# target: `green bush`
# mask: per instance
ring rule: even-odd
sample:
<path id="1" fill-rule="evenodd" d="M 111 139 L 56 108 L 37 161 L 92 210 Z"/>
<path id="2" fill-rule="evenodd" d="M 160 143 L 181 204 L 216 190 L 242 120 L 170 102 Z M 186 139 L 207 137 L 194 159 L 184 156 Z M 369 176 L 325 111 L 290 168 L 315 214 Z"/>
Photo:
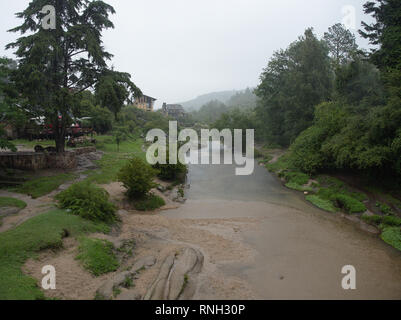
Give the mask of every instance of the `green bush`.
<path id="1" fill-rule="evenodd" d="M 155 183 L 153 182 L 153 178 L 157 172 L 154 169 L 142 160 L 135 157 L 130 160 L 126 165 L 122 167 L 118 174 L 118 181 L 123 183 L 124 186 L 127 190 L 127 196 L 131 199 L 140 199 L 144 197 L 148 194 L 151 189 L 155 187 Z"/>
<path id="2" fill-rule="evenodd" d="M 283 175 L 287 182 L 295 183 L 299 185 L 303 185 L 307 184 L 310 178 L 307 174 L 299 172 L 296 172 L 291 171 L 287 172 L 284 172 Z"/>
<path id="3" fill-rule="evenodd" d="M 392 216 L 386 216 L 374 215 L 370 216 L 366 215 L 364 215 L 363 214 L 362 219 L 368 223 L 378 225 L 382 224 L 388 226 L 401 226 L 401 218 Z"/>
<path id="4" fill-rule="evenodd" d="M 377 208 L 379 208 L 380 212 L 384 214 L 385 215 L 390 216 L 394 215 L 394 213 L 392 209 L 387 205 L 383 203 L 377 202 L 376 205 Z"/>
<path id="5" fill-rule="evenodd" d="M 311 187 L 300 185 L 294 182 L 288 182 L 285 186 L 290 189 L 305 192 L 305 191 L 309 192 L 313 192 L 314 191 L 313 187 Z"/>
<path id="6" fill-rule="evenodd" d="M 395 248 L 399 250 L 401 250 L 401 231 L 399 227 L 385 227 L 381 235 L 382 240 L 384 241 Z"/>
<path id="7" fill-rule="evenodd" d="M 73 185 L 66 190 L 58 194 L 55 199 L 59 201 L 59 208 L 68 209 L 75 215 L 81 216 L 82 218 L 94 221 L 100 221 L 108 223 L 112 223 L 116 221 L 117 218 L 115 214 L 116 208 L 109 200 L 109 194 L 103 189 L 88 182 L 82 182 Z"/>
<path id="8" fill-rule="evenodd" d="M 79 240 L 80 244 L 78 249 L 79 253 L 76 258 L 77 260 L 81 260 L 84 266 L 84 268 L 91 272 L 94 276 L 99 276 L 103 274 L 117 270 L 119 266 L 119 263 L 113 251 L 114 247 L 113 244 L 108 241 L 99 239 L 95 239 L 83 237 Z"/>
<path id="9" fill-rule="evenodd" d="M 134 205 L 137 210 L 142 211 L 152 211 L 157 209 L 165 205 L 166 204 L 164 200 L 160 197 L 156 195 L 152 194 L 148 194 L 150 195 L 147 195 L 141 199 L 135 200 Z"/>
<path id="10" fill-rule="evenodd" d="M 349 196 L 344 194 L 337 194 L 335 197 L 336 202 L 337 202 L 339 207 L 344 209 L 349 213 L 358 213 L 365 212 L 367 209 L 365 205 L 361 202 L 360 201 Z"/>
<path id="11" fill-rule="evenodd" d="M 153 165 L 153 168 L 157 170 L 158 174 L 157 175 L 160 179 L 164 180 L 173 181 L 178 181 L 183 182 L 185 179 L 187 172 L 187 166 L 179 161 L 178 156 L 177 157 L 177 164 L 170 164 L 169 161 L 169 150 L 167 147 L 166 154 L 166 164 L 162 164 L 156 163 L 158 164 Z"/>
<path id="12" fill-rule="evenodd" d="M 333 213 L 337 211 L 336 209 L 330 200 L 323 199 L 316 195 L 308 195 L 310 196 L 306 196 L 306 200 L 310 202 L 319 208 L 329 212 L 333 212 Z"/>

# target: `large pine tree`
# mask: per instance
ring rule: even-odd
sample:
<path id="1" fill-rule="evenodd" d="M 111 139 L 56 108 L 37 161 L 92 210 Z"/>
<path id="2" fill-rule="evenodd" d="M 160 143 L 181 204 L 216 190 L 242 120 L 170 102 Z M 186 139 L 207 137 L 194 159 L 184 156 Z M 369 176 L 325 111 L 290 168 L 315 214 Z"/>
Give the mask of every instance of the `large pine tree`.
<path id="1" fill-rule="evenodd" d="M 15 15 L 25 21 L 19 26 L 9 31 L 14 32 L 20 32 L 21 36 L 16 42 L 9 44 L 6 48 L 15 48 L 19 66 L 13 77 L 22 95 L 28 102 L 26 108 L 37 115 L 45 117 L 47 122 L 51 124 L 58 152 L 64 152 L 66 130 L 71 122 L 74 109 L 79 104 L 78 100 L 81 92 L 90 88 L 95 88 L 97 84 L 103 77 L 113 75 L 112 79 L 114 79 L 119 83 L 123 82 L 124 88 L 131 93 L 140 94 L 140 90 L 131 82 L 129 74 L 116 72 L 108 69 L 107 62 L 113 56 L 106 51 L 102 44 L 102 31 L 114 27 L 108 16 L 115 13 L 114 8 L 102 1 L 80 0 L 33 0 L 24 11 Z M 45 5 L 53 5 L 56 11 L 56 29 L 45 30 L 42 26 L 42 20 L 45 15 L 41 11 Z"/>

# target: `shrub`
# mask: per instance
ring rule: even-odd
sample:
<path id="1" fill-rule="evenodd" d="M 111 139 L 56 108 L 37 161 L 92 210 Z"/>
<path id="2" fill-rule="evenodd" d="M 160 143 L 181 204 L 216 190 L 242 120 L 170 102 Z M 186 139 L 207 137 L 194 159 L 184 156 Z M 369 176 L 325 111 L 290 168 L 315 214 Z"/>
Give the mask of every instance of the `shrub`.
<path id="1" fill-rule="evenodd" d="M 390 216 L 394 215 L 394 213 L 392 209 L 387 205 L 379 202 L 376 203 L 376 207 L 378 207 L 381 213 L 383 213 L 385 215 Z"/>
<path id="2" fill-rule="evenodd" d="M 113 251 L 114 247 L 113 244 L 108 241 L 99 239 L 93 239 L 84 237 L 80 239 L 79 253 L 76 259 L 83 261 L 84 268 L 91 272 L 94 276 L 99 276 L 103 274 L 117 270 L 119 266 L 119 263 Z"/>
<path id="3" fill-rule="evenodd" d="M 306 197 L 306 200 L 310 202 L 319 208 L 329 212 L 333 212 L 333 213 L 337 211 L 336 209 L 330 200 L 323 199 L 316 195 L 310 195 Z"/>
<path id="4" fill-rule="evenodd" d="M 166 154 L 166 164 L 162 164 L 156 163 L 158 164 L 153 165 L 153 168 L 157 170 L 159 174 L 157 174 L 160 179 L 171 181 L 180 181 L 180 182 L 184 181 L 187 173 L 187 166 L 179 161 L 178 156 L 177 157 L 177 164 L 170 164 L 169 161 L 169 150 L 167 147 Z"/>
<path id="5" fill-rule="evenodd" d="M 368 223 L 378 225 L 382 224 L 388 226 L 392 226 L 396 227 L 397 226 L 401 226 L 401 218 L 392 216 L 386 216 L 374 215 L 370 216 L 364 215 L 363 214 L 362 219 Z"/>
<path id="6" fill-rule="evenodd" d="M 109 200 L 109 194 L 103 189 L 88 182 L 82 182 L 73 185 L 66 190 L 58 194 L 55 199 L 59 201 L 59 208 L 68 209 L 75 215 L 81 216 L 83 218 L 94 221 L 100 221 L 108 223 L 112 223 L 116 221 L 116 214 L 115 216 L 116 207 Z"/>
<path id="7" fill-rule="evenodd" d="M 156 195 L 150 194 L 151 195 L 147 195 L 141 199 L 135 200 L 134 205 L 137 210 L 142 211 L 152 211 L 157 209 L 165 205 L 166 204 L 164 200 L 160 197 Z"/>
<path id="8" fill-rule="evenodd" d="M 303 185 L 307 184 L 309 180 L 309 176 L 307 174 L 299 172 L 290 172 L 292 171 L 283 173 L 283 177 L 285 178 L 287 182 L 295 183 L 302 186 Z"/>
<path id="9" fill-rule="evenodd" d="M 312 192 L 314 191 L 313 187 L 311 187 L 300 185 L 294 182 L 288 182 L 285 186 L 290 189 L 291 189 L 304 192 L 306 191 L 308 192 Z"/>
<path id="10" fill-rule="evenodd" d="M 385 227 L 381 235 L 382 240 L 384 241 L 395 248 L 399 250 L 401 250 L 401 231 L 399 227 Z"/>
<path id="11" fill-rule="evenodd" d="M 349 213 L 358 213 L 365 212 L 367 209 L 365 205 L 361 202 L 360 201 L 349 196 L 344 194 L 336 194 L 335 199 L 339 205 L 339 207 L 343 208 Z"/>
<path id="12" fill-rule="evenodd" d="M 131 199 L 139 199 L 145 197 L 154 186 L 153 178 L 157 172 L 154 169 L 142 160 L 135 157 L 130 160 L 126 165 L 122 167 L 118 174 L 118 181 L 123 183 L 124 186 L 127 190 L 127 196 Z"/>

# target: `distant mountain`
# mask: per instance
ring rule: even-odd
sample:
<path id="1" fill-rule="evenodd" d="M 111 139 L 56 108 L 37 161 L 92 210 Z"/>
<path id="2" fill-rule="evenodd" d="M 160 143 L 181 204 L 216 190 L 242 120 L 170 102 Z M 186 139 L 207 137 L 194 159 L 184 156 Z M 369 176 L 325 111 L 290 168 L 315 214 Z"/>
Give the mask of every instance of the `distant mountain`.
<path id="1" fill-rule="evenodd" d="M 202 106 L 212 101 L 216 101 L 216 100 L 221 102 L 224 103 L 228 102 L 236 93 L 243 91 L 243 90 L 238 91 L 236 90 L 232 90 L 228 91 L 223 91 L 210 93 L 199 96 L 196 98 L 192 100 L 186 102 L 178 103 L 180 104 L 188 111 L 195 111 L 199 110 Z"/>

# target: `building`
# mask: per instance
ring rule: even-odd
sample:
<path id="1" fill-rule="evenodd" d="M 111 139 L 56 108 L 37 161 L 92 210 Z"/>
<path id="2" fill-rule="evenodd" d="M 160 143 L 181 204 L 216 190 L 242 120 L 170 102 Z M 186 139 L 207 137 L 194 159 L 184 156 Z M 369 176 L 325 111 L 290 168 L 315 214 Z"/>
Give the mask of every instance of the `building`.
<path id="1" fill-rule="evenodd" d="M 179 118 L 185 115 L 185 112 L 183 107 L 181 106 L 183 105 L 175 104 L 169 104 L 163 103 L 162 109 L 163 113 L 173 118 Z"/>
<path id="2" fill-rule="evenodd" d="M 151 97 L 149 96 L 143 95 L 140 97 L 135 99 L 134 105 L 138 108 L 143 110 L 152 112 L 154 109 L 154 104 L 157 99 Z"/>

